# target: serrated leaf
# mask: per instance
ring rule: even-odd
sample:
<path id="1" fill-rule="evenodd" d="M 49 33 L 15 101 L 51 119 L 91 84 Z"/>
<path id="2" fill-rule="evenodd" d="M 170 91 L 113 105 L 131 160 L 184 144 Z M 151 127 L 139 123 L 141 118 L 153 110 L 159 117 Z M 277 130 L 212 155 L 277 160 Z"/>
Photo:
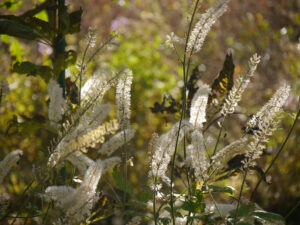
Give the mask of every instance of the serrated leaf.
<path id="1" fill-rule="evenodd" d="M 285 221 L 284 217 L 281 216 L 281 215 L 269 212 L 268 212 L 261 210 L 257 210 L 253 212 L 252 211 L 251 215 L 257 218 L 265 220 L 270 222 L 275 221 Z"/>
<path id="2" fill-rule="evenodd" d="M 130 194 L 131 196 L 133 193 L 133 187 L 131 183 L 123 177 L 121 173 L 115 168 L 114 167 L 113 173 L 113 177 L 116 187 L 121 190 Z"/>
<path id="3" fill-rule="evenodd" d="M 236 214 L 236 210 L 232 210 L 230 211 L 230 215 L 233 217 L 237 216 L 238 217 L 242 217 L 250 215 L 254 210 L 255 209 L 255 205 L 253 204 L 248 204 L 244 205 L 241 205 L 238 209 Z"/>
<path id="4" fill-rule="evenodd" d="M 0 18 L 0 34 L 4 34 L 12 36 L 29 40 L 34 40 L 40 38 L 40 35 L 28 26 L 25 25 L 14 20 L 7 19 L 3 18 Z"/>

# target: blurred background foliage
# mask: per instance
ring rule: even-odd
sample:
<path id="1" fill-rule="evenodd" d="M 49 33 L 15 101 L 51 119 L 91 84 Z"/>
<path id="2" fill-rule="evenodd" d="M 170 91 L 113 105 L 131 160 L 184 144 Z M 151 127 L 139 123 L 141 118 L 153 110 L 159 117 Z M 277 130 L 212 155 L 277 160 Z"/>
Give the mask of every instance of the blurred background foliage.
<path id="1" fill-rule="evenodd" d="M 134 75 L 132 97 L 132 123 L 138 134 L 130 146 L 131 154 L 134 158 L 134 166 L 130 168 L 130 180 L 134 184 L 136 195 L 147 181 L 148 164 L 147 155 L 147 145 L 153 131 L 160 133 L 165 130 L 177 119 L 175 115 L 153 114 L 150 109 L 156 102 L 161 102 L 165 93 L 179 98 L 182 85 L 182 73 L 180 64 L 174 51 L 164 47 L 165 36 L 171 32 L 184 36 L 187 25 L 192 2 L 184 0 L 82 0 L 67 1 L 70 11 L 82 7 L 83 11 L 80 33 L 66 36 L 68 48 L 78 51 L 79 59 L 84 50 L 86 37 L 89 27 L 95 27 L 98 33 L 97 38 L 101 42 L 113 31 L 119 34 L 118 42 L 105 51 L 100 53 L 89 66 L 89 73 L 106 67 L 117 68 L 125 65 L 132 69 Z M 300 0 L 281 0 L 273 1 L 269 0 L 251 1 L 240 0 L 230 2 L 229 9 L 210 32 L 203 48 L 194 60 L 194 66 L 201 66 L 201 76 L 204 81 L 211 84 L 222 67 L 226 52 L 229 48 L 234 52 L 235 76 L 244 70 L 249 57 L 256 52 L 262 56 L 256 76 L 244 97 L 238 111 L 250 114 L 257 111 L 284 81 L 288 81 L 292 86 L 293 92 L 285 106 L 286 112 L 280 129 L 268 145 L 267 156 L 260 163 L 261 168 L 266 168 L 283 141 L 292 123 L 291 115 L 296 109 L 297 95 L 300 95 L 300 81 L 299 77 L 300 65 Z M 1 85 L 8 83 L 9 91 L 3 95 L 0 107 L 0 143 L 1 157 L 15 149 L 22 149 L 25 153 L 20 166 L 15 168 L 6 180 L 6 189 L 1 191 L 13 196 L 22 192 L 33 176 L 32 166 L 40 163 L 40 159 L 44 159 L 53 134 L 47 124 L 47 84 L 38 77 L 21 75 L 11 72 L 11 65 L 17 61 L 28 60 L 40 65 L 50 65 L 51 48 L 41 43 L 25 41 L 1 34 L 0 47 L 0 79 Z M 255 198 L 259 205 L 267 210 L 284 215 L 300 200 L 300 123 L 298 123 L 283 153 L 271 171 L 272 185 L 262 183 Z M 40 2 L 36 0 L 2 0 L 0 13 L 19 15 Z M 241 129 L 247 118 L 243 116 L 234 116 L 224 127 L 231 132 L 227 140 L 235 140 L 241 133 Z M 300 219 L 300 206 L 289 218 L 289 224 L 296 224 Z M 248 186 L 253 188 L 258 176 L 254 174 L 247 182 Z M 214 1 L 203 1 L 201 9 L 205 10 Z M 241 182 L 237 179 L 233 178 L 228 181 L 234 186 Z M 45 13 L 41 12 L 38 17 L 45 20 Z M 112 94 L 107 97 L 113 102 Z"/>

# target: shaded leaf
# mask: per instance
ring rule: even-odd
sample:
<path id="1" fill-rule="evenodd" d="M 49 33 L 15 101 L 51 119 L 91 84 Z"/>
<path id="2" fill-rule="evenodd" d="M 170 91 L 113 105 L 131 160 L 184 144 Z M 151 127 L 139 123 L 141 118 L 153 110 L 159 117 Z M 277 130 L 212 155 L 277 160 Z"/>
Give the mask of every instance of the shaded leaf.
<path id="1" fill-rule="evenodd" d="M 233 188 L 228 186 L 220 187 L 221 186 L 208 185 L 208 189 L 209 188 L 211 192 L 218 192 L 230 194 L 232 195 L 233 193 Z M 202 187 L 202 191 L 209 191 L 205 188 L 207 187 Z"/>
<path id="2" fill-rule="evenodd" d="M 115 168 L 114 167 L 113 173 L 113 177 L 115 184 L 117 188 L 132 195 L 133 193 L 133 187 L 131 183 L 123 177 L 123 175 Z"/>
<path id="3" fill-rule="evenodd" d="M 55 30 L 53 30 L 49 23 L 45 21 L 35 17 L 27 17 L 26 20 L 26 25 L 30 27 L 32 28 L 30 29 L 36 30 L 42 37 L 47 39 L 51 41 L 55 36 Z"/>
<path id="4" fill-rule="evenodd" d="M 265 220 L 270 222 L 275 221 L 285 221 L 284 217 L 281 216 L 281 215 L 269 212 L 268 212 L 261 210 L 257 210 L 253 212 L 252 211 L 251 215 L 257 218 Z"/>
<path id="5" fill-rule="evenodd" d="M 150 107 L 152 113 L 163 113 L 165 112 L 169 114 L 173 114 L 180 111 L 181 104 L 175 100 L 172 96 L 173 95 L 164 95 L 164 97 L 162 103 L 155 102 L 154 107 Z"/>
<path id="6" fill-rule="evenodd" d="M 45 66 L 36 65 L 30 62 L 27 61 L 19 63 L 20 62 L 18 62 L 13 65 L 12 70 L 12 71 L 17 73 L 30 75 L 35 76 L 37 75 L 44 79 L 47 83 L 49 81 L 52 76 L 52 69 L 50 68 L 51 67 Z"/>
<path id="7" fill-rule="evenodd" d="M 238 217 L 242 217 L 250 215 L 250 213 L 254 211 L 255 207 L 255 205 L 253 204 L 248 204 L 244 205 L 241 205 L 238 209 L 236 214 L 236 210 L 231 210 L 230 213 L 231 217 L 235 217 L 235 215 Z"/>
<path id="8" fill-rule="evenodd" d="M 75 11 L 69 14 L 69 19 L 70 25 L 68 31 L 69 35 L 70 34 L 76 33 L 80 31 L 81 18 L 82 14 L 82 10 L 80 7 L 80 10 Z"/>
<path id="9" fill-rule="evenodd" d="M 147 202 L 153 198 L 153 194 L 151 190 L 149 189 L 143 189 L 143 190 L 139 192 L 138 197 L 139 200 L 146 203 Z"/>
<path id="10" fill-rule="evenodd" d="M 243 222 L 237 222 L 236 225 L 252 225 L 249 223 L 245 222 L 241 221 Z"/>
<path id="11" fill-rule="evenodd" d="M 28 26 L 25 25 L 14 20 L 0 18 L 0 34 L 4 34 L 16 37 L 30 40 L 34 40 L 40 38 L 41 36 L 36 32 Z"/>

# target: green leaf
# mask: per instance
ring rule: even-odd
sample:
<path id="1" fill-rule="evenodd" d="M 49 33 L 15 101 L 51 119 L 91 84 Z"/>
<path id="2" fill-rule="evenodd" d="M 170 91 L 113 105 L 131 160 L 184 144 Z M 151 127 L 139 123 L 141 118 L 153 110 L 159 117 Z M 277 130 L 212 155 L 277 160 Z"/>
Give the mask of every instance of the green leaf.
<path id="1" fill-rule="evenodd" d="M 20 0 L 8 0 L 6 1 L 5 1 L 0 4 L 0 8 L 7 9 L 11 11 L 14 11 L 15 10 L 21 5 L 22 1 Z"/>
<path id="2" fill-rule="evenodd" d="M 11 54 L 11 55 L 15 57 L 16 61 L 21 62 L 23 58 L 23 54 L 24 54 L 22 45 L 19 42 L 19 41 L 14 38 L 11 43 L 9 49 L 9 50 Z"/>
<path id="3" fill-rule="evenodd" d="M 8 44 L 10 42 L 11 38 L 11 36 L 7 35 L 0 35 L 1 37 L 1 41 L 6 44 Z"/>
<path id="4" fill-rule="evenodd" d="M 202 203 L 196 202 L 197 203 L 191 202 L 184 202 L 181 207 L 183 209 L 190 212 L 197 213 L 202 213 L 204 211 L 205 205 L 206 204 Z"/>
<path id="5" fill-rule="evenodd" d="M 76 33 L 80 31 L 81 18 L 82 14 L 82 10 L 80 7 L 80 10 L 76 11 L 73 12 L 69 14 L 69 19 L 70 23 L 68 33 L 71 34 Z"/>
<path id="6" fill-rule="evenodd" d="M 55 32 L 52 28 L 49 23 L 45 21 L 35 17 L 27 17 L 26 20 L 26 25 L 40 34 L 40 36 L 41 36 L 51 41 L 55 36 Z M 42 12 L 44 12 L 43 10 Z"/>
<path id="7" fill-rule="evenodd" d="M 54 67 L 55 69 L 54 73 L 57 74 L 61 71 L 76 63 L 77 55 L 77 53 L 75 51 L 71 50 L 68 51 L 58 55 L 56 59 Z"/>
<path id="8" fill-rule="evenodd" d="M 171 221 L 171 219 L 169 218 L 159 218 L 159 221 L 164 225 L 168 225 Z"/>
<path id="9" fill-rule="evenodd" d="M 143 189 L 138 195 L 138 199 L 141 201 L 146 203 L 147 202 L 152 199 L 153 195 L 152 191 L 149 189 Z"/>
<path id="10" fill-rule="evenodd" d="M 20 74 L 24 74 L 36 76 L 37 75 L 44 79 L 47 83 L 49 81 L 52 76 L 52 72 L 53 73 L 51 68 L 47 66 L 44 66 L 36 65 L 30 62 L 26 61 L 24 62 L 18 62 L 13 65 L 12 70 L 12 71 Z"/>
<path id="11" fill-rule="evenodd" d="M 209 190 L 212 192 L 217 192 L 226 193 L 231 195 L 233 194 L 233 190 L 234 190 L 232 187 L 228 186 L 223 187 L 211 185 L 208 185 Z M 207 192 L 206 187 L 203 187 L 202 191 L 205 191 L 206 190 Z"/>
<path id="12" fill-rule="evenodd" d="M 131 183 L 123 177 L 121 173 L 115 168 L 114 167 L 113 173 L 113 177 L 116 187 L 121 190 L 130 194 L 131 196 L 133 193 L 133 187 Z"/>
<path id="13" fill-rule="evenodd" d="M 34 40 L 40 38 L 40 36 L 39 34 L 29 27 L 25 25 L 14 20 L 7 19 L 3 18 L 0 18 L 0 34 L 4 34 L 16 37 L 30 40 Z"/>
<path id="14" fill-rule="evenodd" d="M 48 16 L 46 12 L 47 11 L 42 11 L 38 13 L 34 16 L 37 18 L 46 22 L 48 22 Z"/>
<path id="15" fill-rule="evenodd" d="M 270 222 L 275 221 L 285 221 L 284 217 L 281 216 L 281 215 L 269 212 L 268 212 L 261 210 L 257 210 L 253 212 L 252 211 L 251 215 L 257 218 L 265 220 Z"/>
<path id="16" fill-rule="evenodd" d="M 252 225 L 249 223 L 245 222 L 241 221 L 243 222 L 237 222 L 236 225 Z"/>
<path id="17" fill-rule="evenodd" d="M 255 207 L 255 205 L 251 203 L 252 204 L 242 205 L 238 208 L 237 214 L 236 215 L 236 210 L 231 210 L 230 213 L 231 217 L 235 217 L 235 215 L 238 217 L 243 217 L 249 215 L 254 211 Z"/>

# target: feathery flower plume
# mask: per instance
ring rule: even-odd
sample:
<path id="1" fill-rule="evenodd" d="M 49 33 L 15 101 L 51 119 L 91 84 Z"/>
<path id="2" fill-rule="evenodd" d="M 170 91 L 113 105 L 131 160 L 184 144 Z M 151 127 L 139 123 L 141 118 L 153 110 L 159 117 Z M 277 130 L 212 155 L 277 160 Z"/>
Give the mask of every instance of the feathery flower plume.
<path id="1" fill-rule="evenodd" d="M 77 151 L 72 153 L 65 159 L 67 160 L 75 166 L 79 171 L 80 175 L 82 175 L 83 176 L 94 161 L 87 156 L 80 152 L 81 151 Z"/>
<path id="2" fill-rule="evenodd" d="M 131 102 L 130 99 L 131 95 L 130 90 L 131 92 L 132 76 L 132 71 L 128 69 L 125 69 L 122 76 L 120 76 L 116 89 L 116 103 L 117 117 L 120 127 L 121 131 L 127 128 L 129 128 L 130 124 L 130 106 Z"/>
<path id="3" fill-rule="evenodd" d="M 103 174 L 109 171 L 109 170 L 113 168 L 120 163 L 121 163 L 121 161 L 120 157 L 111 157 L 102 161 L 103 173 Z"/>
<path id="4" fill-rule="evenodd" d="M 221 114 L 224 115 L 233 113 L 235 109 L 242 97 L 243 92 L 244 92 L 248 85 L 250 81 L 251 77 L 253 77 L 253 76 L 261 57 L 256 54 L 254 54 L 250 59 L 248 63 L 248 71 L 244 74 L 240 75 L 236 80 L 226 99 L 221 111 Z"/>
<path id="5" fill-rule="evenodd" d="M 101 101 L 106 92 L 111 88 L 112 84 L 111 82 L 107 82 L 107 81 L 103 79 L 101 75 L 97 73 L 96 73 L 90 77 L 89 78 L 81 89 L 81 99 L 83 102 L 84 103 L 88 103 L 90 99 L 91 100 L 96 100 L 96 98 L 98 102 L 102 102 Z"/>
<path id="6" fill-rule="evenodd" d="M 121 131 L 115 135 L 102 145 L 102 147 L 98 150 L 98 154 L 99 153 L 109 156 L 116 150 L 127 142 L 131 140 L 134 136 L 135 134 L 135 130 L 131 129 L 126 129 L 122 131 Z"/>
<path id="7" fill-rule="evenodd" d="M 208 33 L 212 26 L 220 16 L 222 16 L 225 11 L 226 11 L 229 0 L 219 0 L 203 14 L 201 15 L 199 20 L 195 25 L 190 35 L 187 46 L 187 51 L 195 53 L 199 52 L 201 49 L 205 39 Z"/>
<path id="8" fill-rule="evenodd" d="M 66 103 L 65 99 L 63 97 L 63 90 L 55 80 L 51 79 L 48 84 L 48 92 L 50 99 L 48 114 L 48 115 L 50 122 L 51 127 L 56 128 L 61 120 L 62 120 L 63 113 L 65 112 L 67 106 Z"/>
<path id="9" fill-rule="evenodd" d="M 97 186 L 102 174 L 102 160 L 98 160 L 92 164 L 87 171 L 85 175 L 82 183 L 79 188 L 67 195 L 63 197 L 65 198 L 60 199 L 57 205 L 59 207 L 66 213 L 67 217 L 76 222 L 82 221 L 85 217 L 89 215 L 92 208 L 94 204 L 98 199 L 96 196 L 96 190 Z"/>
<path id="10" fill-rule="evenodd" d="M 212 160 L 212 164 L 214 168 L 217 168 L 226 163 L 235 156 L 239 154 L 243 154 L 244 153 L 246 149 L 246 145 L 248 140 L 247 138 L 242 138 L 238 140 L 231 143 L 220 150 L 211 158 Z"/>
<path id="11" fill-rule="evenodd" d="M 128 225 L 140 225 L 142 221 L 142 218 L 140 216 L 136 216 L 132 218 L 127 224 Z"/>
<path id="12" fill-rule="evenodd" d="M 109 104 L 101 104 L 100 102 L 96 102 L 95 104 L 90 111 L 85 112 L 83 116 L 80 119 L 80 121 L 74 132 L 78 135 L 83 134 L 81 133 L 86 133 L 98 127 L 104 120 L 108 115 L 111 109 L 111 105 Z"/>
<path id="13" fill-rule="evenodd" d="M 118 124 L 116 120 L 112 120 L 108 122 L 107 122 L 88 133 L 82 136 L 78 137 L 77 137 L 69 142 L 65 143 L 65 142 L 60 145 L 57 146 L 57 147 L 51 155 L 48 161 L 48 165 L 49 167 L 53 167 L 63 160 L 72 153 L 76 151 L 80 151 L 84 152 L 88 150 L 86 149 L 90 147 L 94 147 L 99 143 L 104 143 L 105 139 L 104 135 L 110 134 L 114 134 L 118 128 Z"/>
<path id="14" fill-rule="evenodd" d="M 4 178 L 8 173 L 11 169 L 14 164 L 18 162 L 20 158 L 23 154 L 23 151 L 21 150 L 15 150 L 6 155 L 4 159 L 0 162 L 0 184 L 2 183 Z"/>
<path id="15" fill-rule="evenodd" d="M 280 88 L 279 88 L 273 96 L 261 109 L 252 119 L 248 122 L 246 130 L 252 129 L 250 128 L 256 125 L 257 129 L 253 130 L 253 135 L 252 140 L 248 146 L 246 153 L 246 158 L 243 163 L 245 168 L 255 165 L 255 160 L 260 157 L 268 141 L 268 137 L 271 136 L 278 126 L 280 112 L 282 112 L 282 108 L 288 97 L 290 92 L 290 85 L 285 84 Z"/>
<path id="16" fill-rule="evenodd" d="M 173 154 L 175 150 L 176 140 L 178 134 L 179 126 L 180 122 L 177 122 L 169 131 L 161 136 L 157 139 L 156 140 L 152 140 L 153 144 L 153 154 L 151 158 L 149 176 L 152 180 L 151 181 L 158 179 L 156 178 L 161 178 L 166 184 L 170 184 L 170 180 L 166 175 L 167 168 Z M 191 125 L 187 121 L 183 121 L 181 125 L 179 134 L 178 139 L 178 143 L 180 143 L 183 138 L 185 132 L 186 132 L 190 129 Z M 152 186 L 153 189 L 158 189 L 152 185 Z"/>
<path id="17" fill-rule="evenodd" d="M 206 120 L 206 108 L 208 100 L 208 96 L 211 90 L 209 86 L 207 84 L 201 83 L 200 84 L 200 85 L 192 100 L 190 114 L 190 118 L 189 122 L 193 125 L 195 129 L 201 129 L 203 124 Z"/>
<path id="18" fill-rule="evenodd" d="M 96 44 L 97 39 L 96 36 L 96 27 L 89 27 L 88 29 L 87 42 L 88 46 L 92 48 L 94 48 Z"/>
<path id="19" fill-rule="evenodd" d="M 193 168 L 195 172 L 195 176 L 198 181 L 200 181 L 206 178 L 207 178 L 207 170 L 209 166 L 209 163 L 207 159 L 205 154 L 206 152 L 204 143 L 204 139 L 202 133 L 198 130 L 195 129 L 191 134 L 191 143 L 187 148 L 187 152 L 189 155 L 191 159 L 191 163 Z"/>
<path id="20" fill-rule="evenodd" d="M 50 186 L 46 188 L 45 192 L 46 193 L 41 195 L 41 196 L 44 200 L 48 202 L 53 201 L 60 201 L 65 198 L 65 197 L 74 193 L 76 189 L 72 187 L 64 185 L 60 186 Z"/>

